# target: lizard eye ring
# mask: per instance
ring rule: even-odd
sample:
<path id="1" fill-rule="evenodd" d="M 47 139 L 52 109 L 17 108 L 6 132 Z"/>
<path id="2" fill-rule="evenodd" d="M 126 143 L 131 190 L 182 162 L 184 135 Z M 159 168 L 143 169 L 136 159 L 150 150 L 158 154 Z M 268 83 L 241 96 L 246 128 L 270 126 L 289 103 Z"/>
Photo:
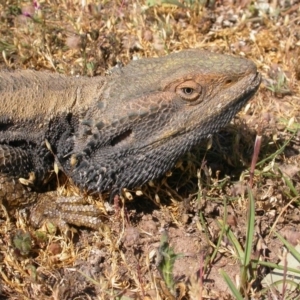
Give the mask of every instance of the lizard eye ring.
<path id="1" fill-rule="evenodd" d="M 189 101 L 193 101 L 197 100 L 200 96 L 202 91 L 202 87 L 196 82 L 192 80 L 188 80 L 178 85 L 175 90 L 178 95 L 184 100 Z"/>

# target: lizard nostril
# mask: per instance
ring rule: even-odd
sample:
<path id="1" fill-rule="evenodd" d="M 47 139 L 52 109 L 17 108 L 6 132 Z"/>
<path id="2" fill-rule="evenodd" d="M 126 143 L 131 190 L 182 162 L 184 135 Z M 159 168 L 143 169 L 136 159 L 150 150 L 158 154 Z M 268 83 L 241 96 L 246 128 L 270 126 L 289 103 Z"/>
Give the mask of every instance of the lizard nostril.
<path id="1" fill-rule="evenodd" d="M 132 130 L 130 129 L 129 129 L 124 132 L 123 132 L 117 136 L 113 138 L 111 142 L 111 146 L 115 146 L 126 139 L 132 134 Z"/>

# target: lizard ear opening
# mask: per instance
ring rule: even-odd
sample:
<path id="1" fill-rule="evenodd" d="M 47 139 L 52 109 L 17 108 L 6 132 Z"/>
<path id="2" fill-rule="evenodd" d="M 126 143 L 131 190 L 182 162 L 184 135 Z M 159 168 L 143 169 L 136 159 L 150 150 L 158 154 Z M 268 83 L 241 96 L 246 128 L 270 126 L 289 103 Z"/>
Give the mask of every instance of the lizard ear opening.
<path id="1" fill-rule="evenodd" d="M 115 137 L 111 140 L 111 146 L 113 146 L 113 147 L 120 143 L 124 141 L 131 136 L 132 132 L 132 131 L 133 130 L 129 129 L 125 131 Z"/>

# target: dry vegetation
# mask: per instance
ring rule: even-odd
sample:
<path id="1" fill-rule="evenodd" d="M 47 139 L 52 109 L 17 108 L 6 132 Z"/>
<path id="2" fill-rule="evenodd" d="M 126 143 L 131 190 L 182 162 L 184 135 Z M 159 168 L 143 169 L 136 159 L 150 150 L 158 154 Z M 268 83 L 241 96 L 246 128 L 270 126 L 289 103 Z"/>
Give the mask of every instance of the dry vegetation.
<path id="1" fill-rule="evenodd" d="M 291 292 L 288 288 L 262 287 L 261 281 L 271 268 L 253 262 L 278 263 L 284 252 L 282 242 L 274 232 L 280 232 L 294 247 L 300 240 L 299 182 L 300 176 L 299 150 L 300 50 L 300 6 L 298 1 L 245 1 L 149 0 L 85 1 L 69 0 L 43 1 L 1 0 L 0 5 L 0 68 L 49 70 L 66 74 L 104 75 L 106 70 L 121 62 L 125 64 L 134 57 L 157 56 L 188 48 L 199 48 L 246 57 L 254 61 L 263 75 L 263 81 L 259 92 L 234 121 L 213 139 L 211 148 L 204 144 L 182 158 L 175 169 L 163 178 L 134 191 L 126 191 L 123 196 L 126 202 L 110 204 L 96 199 L 103 208 L 103 226 L 97 231 L 74 227 L 69 233 L 62 233 L 49 225 L 37 231 L 28 224 L 25 211 L 19 211 L 14 218 L 8 218 L 3 209 L 0 220 L 0 299 L 235 299 L 219 270 L 226 272 L 245 299 L 280 299 L 299 298 L 299 291 Z M 254 174 L 251 192 L 246 192 L 250 182 L 249 172 L 256 135 L 262 136 L 259 158 Z M 253 240 L 248 247 L 250 205 L 252 195 L 255 202 L 255 225 L 253 229 Z M 243 249 L 251 249 L 251 264 L 242 267 L 241 253 L 237 244 Z"/>

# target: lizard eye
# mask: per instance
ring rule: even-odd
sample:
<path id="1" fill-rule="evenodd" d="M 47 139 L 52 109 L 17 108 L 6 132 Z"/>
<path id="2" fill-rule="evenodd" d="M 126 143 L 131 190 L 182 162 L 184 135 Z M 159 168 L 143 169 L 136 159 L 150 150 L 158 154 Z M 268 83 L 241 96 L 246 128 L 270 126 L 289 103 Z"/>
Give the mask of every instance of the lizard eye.
<path id="1" fill-rule="evenodd" d="M 191 88 L 182 88 L 182 92 L 187 95 L 189 96 L 193 94 L 192 93 L 195 91 Z"/>
<path id="2" fill-rule="evenodd" d="M 200 85 L 194 81 L 190 80 L 179 84 L 176 88 L 176 93 L 183 99 L 189 101 L 194 101 L 198 99 L 200 97 L 201 93 L 202 90 Z"/>

